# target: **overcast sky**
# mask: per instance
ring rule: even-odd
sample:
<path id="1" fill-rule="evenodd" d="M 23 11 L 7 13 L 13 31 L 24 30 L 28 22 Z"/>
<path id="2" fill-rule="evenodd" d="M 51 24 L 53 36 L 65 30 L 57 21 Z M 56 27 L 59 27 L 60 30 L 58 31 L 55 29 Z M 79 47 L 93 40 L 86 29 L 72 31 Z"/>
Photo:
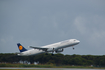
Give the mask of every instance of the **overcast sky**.
<path id="1" fill-rule="evenodd" d="M 12 53 L 19 52 L 18 48 L 17 47 L 17 43 L 21 43 L 25 48 L 29 49 L 31 49 L 27 47 L 31 45 L 34 46 L 42 46 L 54 43 L 65 40 L 70 39 L 76 39 L 80 40 L 80 44 L 79 44 L 75 46 L 74 45 L 75 49 L 74 51 L 72 48 L 73 47 L 65 48 L 63 54 L 67 54 L 72 55 L 72 54 L 89 55 L 89 54 L 94 55 L 105 55 L 105 0 L 0 0 L 0 53 Z"/>

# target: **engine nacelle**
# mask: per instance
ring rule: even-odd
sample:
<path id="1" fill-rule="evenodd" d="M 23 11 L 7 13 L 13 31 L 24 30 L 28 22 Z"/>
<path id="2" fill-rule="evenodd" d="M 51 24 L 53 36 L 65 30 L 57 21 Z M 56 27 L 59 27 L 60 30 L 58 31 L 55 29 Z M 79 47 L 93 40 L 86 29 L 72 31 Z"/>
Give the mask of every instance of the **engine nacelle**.
<path id="1" fill-rule="evenodd" d="M 55 52 L 57 53 L 62 52 L 63 52 L 64 49 L 57 49 Z"/>
<path id="2" fill-rule="evenodd" d="M 54 48 L 50 48 L 46 50 L 48 51 L 46 52 L 54 52 Z"/>

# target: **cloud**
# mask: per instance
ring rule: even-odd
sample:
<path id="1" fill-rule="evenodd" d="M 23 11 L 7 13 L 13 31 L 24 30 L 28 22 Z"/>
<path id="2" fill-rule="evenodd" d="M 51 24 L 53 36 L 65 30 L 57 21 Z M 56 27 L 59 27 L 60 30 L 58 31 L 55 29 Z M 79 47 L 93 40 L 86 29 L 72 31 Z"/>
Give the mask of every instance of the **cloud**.
<path id="1" fill-rule="evenodd" d="M 75 18 L 74 23 L 74 24 L 76 28 L 81 34 L 85 34 L 87 31 L 87 29 L 85 25 L 86 23 L 86 19 L 80 16 L 79 16 Z"/>
<path id="2" fill-rule="evenodd" d="M 1 43 L 6 43 L 5 39 L 1 39 Z"/>
<path id="3" fill-rule="evenodd" d="M 84 16 L 86 17 L 82 16 L 77 16 L 74 21 L 74 25 L 78 32 L 79 30 L 79 34 L 80 32 L 81 36 L 85 38 L 85 40 L 88 40 L 85 42 L 88 42 L 88 45 L 92 47 L 93 45 L 96 49 L 98 47 L 99 50 L 99 47 L 104 48 L 103 44 L 104 45 L 105 45 L 104 40 L 105 42 L 105 28 L 104 30 L 105 23 L 104 25 L 105 21 L 104 17 L 95 15 L 93 16 Z"/>

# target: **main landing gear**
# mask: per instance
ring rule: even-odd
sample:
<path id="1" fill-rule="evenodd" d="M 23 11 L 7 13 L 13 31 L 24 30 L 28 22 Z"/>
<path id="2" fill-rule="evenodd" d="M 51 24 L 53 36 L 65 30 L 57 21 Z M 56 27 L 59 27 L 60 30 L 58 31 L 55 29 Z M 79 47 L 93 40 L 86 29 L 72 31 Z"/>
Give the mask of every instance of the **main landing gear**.
<path id="1" fill-rule="evenodd" d="M 48 53 L 45 53 L 45 55 L 48 55 Z M 53 52 L 51 55 L 54 56 Z"/>
<path id="2" fill-rule="evenodd" d="M 52 53 L 52 57 L 54 54 L 53 55 L 54 51 L 54 47 Z"/>
<path id="3" fill-rule="evenodd" d="M 54 56 L 53 52 L 51 55 Z"/>
<path id="4" fill-rule="evenodd" d="M 75 49 L 72 45 L 74 51 L 74 49 Z"/>
<path id="5" fill-rule="evenodd" d="M 44 53 L 47 55 L 48 55 L 48 53 Z"/>

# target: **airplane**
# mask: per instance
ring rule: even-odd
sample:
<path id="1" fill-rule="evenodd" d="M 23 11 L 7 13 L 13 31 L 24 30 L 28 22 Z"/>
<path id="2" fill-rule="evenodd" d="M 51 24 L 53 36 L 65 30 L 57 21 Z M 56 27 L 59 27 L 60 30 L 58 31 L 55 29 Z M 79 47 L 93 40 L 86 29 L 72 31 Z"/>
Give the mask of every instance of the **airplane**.
<path id="1" fill-rule="evenodd" d="M 72 46 L 74 50 L 74 47 L 73 46 L 78 44 L 81 42 L 78 40 L 74 39 L 70 39 L 68 40 L 63 41 L 56 43 L 52 44 L 39 47 L 28 46 L 31 48 L 34 48 L 29 50 L 28 50 L 23 47 L 20 43 L 17 43 L 18 48 L 20 52 L 21 53 L 16 54 L 19 56 L 26 56 L 35 55 L 43 53 L 47 53 L 46 54 L 50 52 L 52 52 L 52 56 L 54 52 L 59 53 L 64 51 L 64 48 L 71 47 Z"/>

